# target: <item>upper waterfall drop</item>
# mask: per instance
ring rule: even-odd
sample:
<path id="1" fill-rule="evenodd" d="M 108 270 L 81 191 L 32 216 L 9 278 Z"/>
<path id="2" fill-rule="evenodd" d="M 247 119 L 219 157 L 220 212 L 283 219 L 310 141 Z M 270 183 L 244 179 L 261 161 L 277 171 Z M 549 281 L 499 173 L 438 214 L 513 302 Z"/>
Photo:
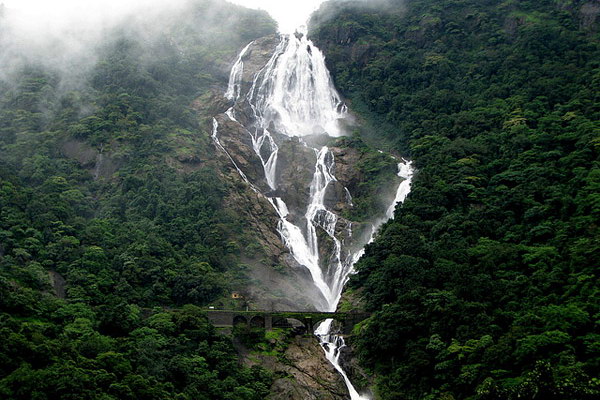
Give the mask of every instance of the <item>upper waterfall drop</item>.
<path id="1" fill-rule="evenodd" d="M 347 117 L 347 108 L 334 86 L 325 62 L 324 54 L 307 38 L 305 31 L 282 36 L 282 40 L 269 61 L 256 77 L 248 96 L 248 101 L 254 106 L 260 127 L 266 129 L 273 126 L 277 132 L 290 136 L 303 136 L 324 134 L 335 138 L 344 134 L 341 121 Z"/>

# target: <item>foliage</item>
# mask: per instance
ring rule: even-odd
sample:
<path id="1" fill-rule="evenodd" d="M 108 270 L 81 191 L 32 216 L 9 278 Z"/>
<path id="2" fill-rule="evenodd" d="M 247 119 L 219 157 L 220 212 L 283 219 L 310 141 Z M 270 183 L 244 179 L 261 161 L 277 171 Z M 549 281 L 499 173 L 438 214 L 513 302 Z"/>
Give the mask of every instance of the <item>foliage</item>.
<path id="1" fill-rule="evenodd" d="M 204 305 L 222 296 L 239 275 L 236 239 L 241 228 L 238 216 L 222 207 L 228 188 L 210 158 L 210 140 L 202 124 L 207 115 L 197 115 L 192 102 L 225 80 L 218 67 L 251 39 L 273 32 L 274 23 L 266 14 L 212 1 L 194 1 L 176 18 L 167 15 L 151 36 L 138 21 L 109 34 L 93 52 L 96 61 L 85 82 L 73 83 L 68 75 L 33 62 L 12 73 L 16 81 L 0 81 L 0 250 L 0 397 L 8 399 L 44 398 L 137 399 L 263 399 L 272 380 L 262 369 L 241 367 L 229 340 L 216 334 L 199 308 L 185 304 Z M 242 32 L 232 29 L 238 22 L 253 20 Z"/>
<path id="2" fill-rule="evenodd" d="M 337 8 L 334 15 L 313 17 L 313 38 L 324 51 L 338 88 L 364 112 L 365 118 L 396 127 L 384 131 L 389 141 L 414 159 L 417 170 L 410 196 L 366 251 L 350 286 L 360 289 L 372 317 L 362 325 L 354 344 L 361 361 L 378 376 L 378 391 L 381 399 L 514 399 L 518 398 L 591 399 L 600 396 L 599 310 L 599 191 L 600 51 L 598 26 L 584 1 L 412 0 L 404 2 L 389 1 L 385 12 L 351 2 Z"/>
<path id="3" fill-rule="evenodd" d="M 385 214 L 390 203 L 389 197 L 393 195 L 394 187 L 393 183 L 399 181 L 397 175 L 398 169 L 396 160 L 388 154 L 374 149 L 363 141 L 358 130 L 351 136 L 335 140 L 335 146 L 347 149 L 356 149 L 361 157 L 352 166 L 358 173 L 359 178 L 351 180 L 348 188 L 352 195 L 352 207 L 344 212 L 343 216 L 352 221 L 372 221 L 375 217 L 379 218 Z"/>
<path id="4" fill-rule="evenodd" d="M 256 347 L 264 341 L 266 332 L 264 328 L 251 326 L 247 324 L 238 324 L 233 327 L 232 332 L 235 337 L 242 343 L 246 346 L 250 348 Z"/>
<path id="5" fill-rule="evenodd" d="M 186 306 L 179 310 L 171 311 L 156 309 L 146 311 L 140 317 L 140 308 L 124 305 L 120 326 L 123 330 L 118 337 L 104 326 L 101 311 L 82 302 L 64 302 L 47 294 L 40 297 L 35 290 L 2 284 L 2 308 L 11 307 L 12 315 L 2 312 L 0 323 L 0 352 L 2 360 L 0 387 L 1 398 L 12 399 L 88 398 L 93 399 L 261 399 L 268 395 L 271 377 L 261 368 L 248 369 L 240 366 L 235 352 L 228 338 L 216 333 L 201 310 L 194 306 Z M 30 309 L 26 312 L 14 312 L 14 304 L 26 304 Z"/>

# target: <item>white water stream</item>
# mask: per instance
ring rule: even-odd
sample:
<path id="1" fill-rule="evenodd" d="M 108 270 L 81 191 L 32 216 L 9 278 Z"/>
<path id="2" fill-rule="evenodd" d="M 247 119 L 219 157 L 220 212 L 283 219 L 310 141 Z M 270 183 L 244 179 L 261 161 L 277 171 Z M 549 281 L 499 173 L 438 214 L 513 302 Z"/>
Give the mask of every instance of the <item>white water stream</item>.
<path id="1" fill-rule="evenodd" d="M 254 43 L 251 43 L 243 49 L 231 71 L 226 97 L 235 104 L 225 113 L 231 121 L 236 121 L 236 105 L 242 104 L 252 112 L 252 125 L 245 127 L 251 137 L 253 149 L 261 161 L 268 186 L 273 190 L 277 189 L 276 174 L 279 148 L 275 139 L 276 134 L 300 138 L 301 143 L 313 150 L 316 158 L 307 207 L 302 221 L 294 223 L 289 220 L 289 208 L 281 197 L 268 197 L 280 218 L 278 230 L 284 242 L 297 262 L 309 270 L 315 285 L 322 294 L 325 301 L 314 305 L 324 311 L 335 311 L 339 302 L 343 288 L 353 270 L 353 264 L 363 255 L 363 250 L 350 252 L 336 235 L 336 228 L 340 218 L 325 205 L 326 190 L 332 182 L 336 181 L 334 156 L 327 146 L 312 148 L 301 139 L 309 135 L 342 136 L 344 132 L 340 123 L 347 115 L 347 109 L 333 85 L 322 53 L 303 33 L 298 35 L 282 35 L 281 40 L 270 59 L 262 69 L 254 75 L 252 85 L 245 91 L 243 87 L 244 59 Z M 328 359 L 344 378 L 352 400 L 366 400 L 355 389 L 339 362 L 340 348 L 345 346 L 343 338 L 332 333 L 332 320 L 326 320 L 314 332 L 319 338 Z M 410 189 L 413 170 L 410 162 L 403 161 L 399 166 L 399 176 L 404 179 L 399 186 L 396 197 L 388 209 L 385 218 L 381 218 L 373 227 L 373 234 L 380 224 L 392 217 L 397 204 L 403 201 Z M 317 234 L 320 229 L 325 233 L 334 245 L 325 271 L 323 271 Z M 213 137 L 217 146 L 227 154 L 244 180 L 257 190 L 235 163 L 218 138 L 218 122 L 214 120 Z M 352 196 L 345 187 L 347 204 L 352 204 Z"/>

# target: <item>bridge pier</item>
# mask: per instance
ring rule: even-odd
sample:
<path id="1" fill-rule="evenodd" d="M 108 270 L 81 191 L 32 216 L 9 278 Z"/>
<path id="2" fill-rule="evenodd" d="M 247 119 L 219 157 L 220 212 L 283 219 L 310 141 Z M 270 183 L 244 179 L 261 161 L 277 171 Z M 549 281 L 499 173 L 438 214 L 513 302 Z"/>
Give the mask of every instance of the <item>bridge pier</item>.
<path id="1" fill-rule="evenodd" d="M 314 330 L 314 323 L 312 318 L 311 317 L 307 317 L 302 319 L 302 321 L 306 328 L 306 333 L 309 334 L 313 334 Z"/>

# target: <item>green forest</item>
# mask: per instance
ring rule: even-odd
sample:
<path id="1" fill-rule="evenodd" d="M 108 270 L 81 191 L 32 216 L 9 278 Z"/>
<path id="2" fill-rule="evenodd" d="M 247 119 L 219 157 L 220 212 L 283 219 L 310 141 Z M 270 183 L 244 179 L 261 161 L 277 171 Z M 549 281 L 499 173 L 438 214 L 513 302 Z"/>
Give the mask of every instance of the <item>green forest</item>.
<path id="1" fill-rule="evenodd" d="M 357 328 L 352 343 L 360 360 L 376 378 L 377 397 L 381 399 L 596 399 L 600 397 L 600 172 L 600 5 L 595 1 L 555 0 L 393 0 L 366 5 L 357 1 L 326 3 L 311 20 L 312 37 L 324 52 L 338 89 L 349 99 L 351 108 L 389 142 L 389 146 L 414 160 L 416 171 L 411 194 L 367 249 L 350 284 L 373 316 Z"/>
<path id="2" fill-rule="evenodd" d="M 331 143 L 358 150 L 364 158 L 357 168 L 366 179 L 356 187 L 356 206 L 344 216 L 363 222 L 382 207 L 376 195 L 396 173 L 393 160 L 375 148 L 411 159 L 416 169 L 410 195 L 378 233 L 357 265 L 347 290 L 361 299 L 343 302 L 344 312 L 365 311 L 372 314 L 347 338 L 360 365 L 374 381 L 375 400 L 597 400 L 600 396 L 600 4 L 597 0 L 333 0 L 324 3 L 311 19 L 310 36 L 323 52 L 335 84 L 358 121 L 354 134 Z M 242 364 L 238 345 L 281 359 L 292 331 L 235 327 L 233 340 L 209 323 L 205 307 L 230 301 L 230 293 L 249 280 L 245 260 L 264 257 L 240 208 L 225 201 L 236 189 L 215 157 L 210 135 L 215 98 L 222 95 L 232 60 L 251 41 L 277 32 L 277 23 L 264 11 L 250 10 L 218 0 L 192 0 L 166 14 L 146 18 L 141 14 L 115 26 L 87 48 L 75 70 L 17 51 L 10 41 L 7 10 L 0 6 L 0 62 L 10 55 L 10 68 L 0 70 L 0 399 L 131 400 L 258 400 L 268 398 L 277 375 L 263 366 Z M 283 265 L 272 270 L 285 275 Z"/>
<path id="3" fill-rule="evenodd" d="M 222 201 L 228 189 L 210 160 L 210 137 L 203 124 L 210 114 L 199 114 L 191 105 L 196 98 L 209 95 L 211 88 L 225 80 L 219 64 L 226 63 L 250 40 L 275 32 L 276 24 L 267 14 L 213 1 L 194 1 L 177 14 L 162 17 L 161 21 L 143 21 L 115 27 L 107 38 L 90 50 L 98 56 L 78 85 L 59 67 L 25 59 L 0 84 L 0 399 L 199 399 L 258 400 L 267 396 L 272 378 L 264 368 L 243 368 L 229 338 L 217 333 L 200 308 L 229 292 L 231 282 L 240 277 L 238 254 L 240 222 L 235 214 L 223 209 Z"/>

